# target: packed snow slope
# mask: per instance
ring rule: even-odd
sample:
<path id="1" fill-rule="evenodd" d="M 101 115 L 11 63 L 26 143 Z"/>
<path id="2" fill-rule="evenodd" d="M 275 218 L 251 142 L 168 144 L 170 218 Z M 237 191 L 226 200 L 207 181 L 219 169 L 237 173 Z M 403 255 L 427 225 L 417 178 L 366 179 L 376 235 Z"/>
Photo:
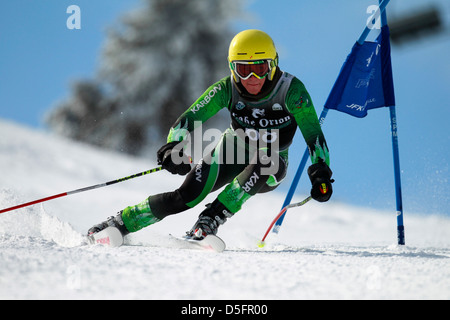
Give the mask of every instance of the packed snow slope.
<path id="1" fill-rule="evenodd" d="M 249 200 L 243 210 L 221 227 L 219 234 L 227 243 L 227 250 L 221 254 L 176 248 L 169 241 L 169 234 L 181 235 L 193 225 L 197 216 L 211 197 L 198 207 L 171 217 L 130 236 L 125 247 L 115 248 L 86 245 L 83 235 L 89 227 L 129 205 L 136 204 L 151 194 L 173 190 L 184 180 L 165 172 L 160 172 L 111 186 L 66 197 L 0 215 L 0 299 L 9 299 L 450 299 L 450 218 L 405 212 L 406 246 L 396 246 L 396 219 L 394 214 L 349 206 L 333 200 L 324 204 L 313 202 L 289 211 L 277 239 L 269 235 L 267 247 L 260 249 L 256 245 L 282 204 L 285 195 L 274 193 L 255 197 Z M 21 203 L 131 175 L 155 167 L 154 159 L 138 159 L 100 150 L 0 120 L 0 209 Z M 305 194 L 296 194 L 294 201 L 302 200 Z"/>

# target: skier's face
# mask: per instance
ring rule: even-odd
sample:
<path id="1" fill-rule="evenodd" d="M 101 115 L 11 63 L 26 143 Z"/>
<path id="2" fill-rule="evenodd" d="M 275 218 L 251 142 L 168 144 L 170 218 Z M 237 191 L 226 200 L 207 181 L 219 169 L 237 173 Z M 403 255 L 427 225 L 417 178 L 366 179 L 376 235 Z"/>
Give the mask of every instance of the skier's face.
<path id="1" fill-rule="evenodd" d="M 249 94 L 256 95 L 260 93 L 263 86 L 265 82 L 267 77 L 265 77 L 261 79 L 256 78 L 255 76 L 251 76 L 249 79 L 245 80 L 241 80 L 242 84 Z"/>

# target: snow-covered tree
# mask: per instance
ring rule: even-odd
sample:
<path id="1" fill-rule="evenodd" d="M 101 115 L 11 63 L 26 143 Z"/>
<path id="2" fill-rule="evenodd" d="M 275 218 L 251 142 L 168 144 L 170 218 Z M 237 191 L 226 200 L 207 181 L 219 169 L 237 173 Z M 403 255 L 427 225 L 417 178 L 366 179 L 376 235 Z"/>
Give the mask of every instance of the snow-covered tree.
<path id="1" fill-rule="evenodd" d="M 119 25 L 110 29 L 107 34 L 100 60 L 100 65 L 96 81 L 80 81 L 72 85 L 72 96 L 58 104 L 47 117 L 48 126 L 55 131 L 75 139 L 133 154 L 144 154 L 150 149 L 163 143 L 169 128 L 180 114 L 185 110 L 213 83 L 228 74 L 227 59 L 228 45 L 234 35 L 231 29 L 230 22 L 239 15 L 242 1 L 232 0 L 143 0 L 143 6 L 124 15 Z"/>

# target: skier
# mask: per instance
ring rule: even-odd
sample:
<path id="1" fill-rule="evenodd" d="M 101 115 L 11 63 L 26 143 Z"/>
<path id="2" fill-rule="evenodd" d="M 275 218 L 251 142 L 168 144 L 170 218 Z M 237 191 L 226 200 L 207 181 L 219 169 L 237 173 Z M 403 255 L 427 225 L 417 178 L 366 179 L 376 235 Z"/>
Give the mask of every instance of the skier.
<path id="1" fill-rule="evenodd" d="M 183 184 L 175 191 L 150 196 L 140 203 L 126 208 L 113 217 L 89 229 L 88 236 L 98 232 L 109 226 L 117 227 L 124 236 L 160 221 L 169 215 L 176 214 L 196 206 L 209 194 L 225 186 L 214 201 L 206 206 L 191 230 L 187 232 L 187 238 L 200 240 L 210 234 L 216 235 L 219 226 L 239 211 L 246 201 L 257 194 L 272 191 L 282 182 L 286 175 L 288 163 L 288 150 L 298 126 L 308 147 L 312 164 L 308 169 L 308 174 L 312 184 L 311 193 L 312 198 L 321 202 L 328 201 L 332 193 L 332 172 L 329 167 L 329 151 L 310 96 L 300 80 L 279 68 L 277 51 L 271 37 L 260 30 L 245 30 L 234 37 L 230 44 L 228 58 L 231 74 L 214 84 L 180 116 L 170 130 L 166 144 L 157 151 L 157 162 L 166 170 L 174 174 L 187 175 Z M 208 154 L 192 169 L 189 158 L 184 149 L 189 133 L 223 108 L 227 108 L 231 116 L 231 125 L 222 135 L 220 140 L 212 152 Z"/>

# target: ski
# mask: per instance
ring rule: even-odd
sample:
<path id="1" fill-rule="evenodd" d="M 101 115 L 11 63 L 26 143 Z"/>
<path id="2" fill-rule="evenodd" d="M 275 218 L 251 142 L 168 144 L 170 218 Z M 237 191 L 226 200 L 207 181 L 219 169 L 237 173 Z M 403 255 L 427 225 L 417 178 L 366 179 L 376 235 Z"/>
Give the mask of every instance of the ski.
<path id="1" fill-rule="evenodd" d="M 171 235 L 171 240 L 176 242 L 177 246 L 183 249 L 191 249 L 211 251 L 220 253 L 224 251 L 226 247 L 225 242 L 220 238 L 214 235 L 207 235 L 204 239 L 200 240 L 196 240 L 187 238 L 181 238 Z"/>
<path id="2" fill-rule="evenodd" d="M 87 236 L 90 244 L 99 244 L 104 245 L 110 247 L 117 247 L 121 246 L 124 242 L 123 237 L 121 233 L 118 228 L 112 227 L 108 227 L 98 232 L 91 235 Z"/>
<path id="3" fill-rule="evenodd" d="M 174 246 L 178 248 L 185 249 L 192 249 L 209 251 L 218 252 L 222 252 L 225 250 L 226 246 L 225 242 L 220 238 L 214 235 L 207 235 L 204 239 L 200 240 L 196 240 L 185 238 L 181 238 L 171 235 L 170 236 L 170 240 L 174 242 Z M 121 233 L 117 228 L 113 227 L 108 227 L 94 234 L 87 236 L 88 242 L 91 245 L 101 245 L 109 247 L 121 247 L 124 243 L 124 239 Z"/>

